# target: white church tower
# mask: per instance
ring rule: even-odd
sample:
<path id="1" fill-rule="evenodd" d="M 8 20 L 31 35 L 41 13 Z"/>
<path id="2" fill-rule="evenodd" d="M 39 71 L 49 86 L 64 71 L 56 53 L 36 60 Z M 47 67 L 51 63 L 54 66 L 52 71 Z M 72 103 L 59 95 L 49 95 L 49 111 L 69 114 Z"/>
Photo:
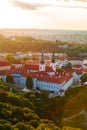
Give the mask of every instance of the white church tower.
<path id="1" fill-rule="evenodd" d="M 56 65 L 54 53 L 52 55 L 51 65 L 50 65 L 55 72 L 56 70 Z"/>
<path id="2" fill-rule="evenodd" d="M 43 54 L 42 52 L 40 63 L 39 67 L 39 71 L 45 71 L 46 68 L 43 56 Z"/>

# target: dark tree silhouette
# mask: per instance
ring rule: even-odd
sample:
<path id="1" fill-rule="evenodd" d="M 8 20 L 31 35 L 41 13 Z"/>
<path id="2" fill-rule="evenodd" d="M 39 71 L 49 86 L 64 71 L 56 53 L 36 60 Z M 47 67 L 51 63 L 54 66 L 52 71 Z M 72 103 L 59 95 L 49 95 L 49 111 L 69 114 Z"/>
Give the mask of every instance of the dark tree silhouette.
<path id="1" fill-rule="evenodd" d="M 28 89 L 32 89 L 33 87 L 33 80 L 31 76 L 28 76 L 26 80 L 26 85 Z"/>
<path id="2" fill-rule="evenodd" d="M 6 80 L 7 83 L 12 83 L 13 85 L 14 81 L 13 76 L 9 75 L 7 75 Z"/>

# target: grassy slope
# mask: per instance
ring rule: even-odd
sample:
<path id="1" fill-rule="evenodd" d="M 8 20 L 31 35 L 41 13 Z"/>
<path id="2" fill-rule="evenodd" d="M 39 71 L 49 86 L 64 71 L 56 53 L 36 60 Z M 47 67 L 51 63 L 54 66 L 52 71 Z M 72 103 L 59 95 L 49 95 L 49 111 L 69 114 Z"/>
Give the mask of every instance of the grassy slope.
<path id="1" fill-rule="evenodd" d="M 71 119 L 67 119 L 67 120 L 62 122 L 63 127 L 64 126 L 66 125 L 68 126 L 81 128 L 83 130 L 87 130 L 87 87 L 83 87 L 85 88 L 79 88 L 79 91 L 76 95 L 72 96 L 70 97 L 72 98 L 69 98 L 67 103 L 66 104 L 65 109 L 64 107 L 63 119 L 66 117 L 71 117 Z M 76 115 L 77 113 L 78 115 L 74 117 L 74 115 Z M 84 112 L 85 110 L 85 114 Z M 81 115 L 80 113 L 81 111 Z"/>

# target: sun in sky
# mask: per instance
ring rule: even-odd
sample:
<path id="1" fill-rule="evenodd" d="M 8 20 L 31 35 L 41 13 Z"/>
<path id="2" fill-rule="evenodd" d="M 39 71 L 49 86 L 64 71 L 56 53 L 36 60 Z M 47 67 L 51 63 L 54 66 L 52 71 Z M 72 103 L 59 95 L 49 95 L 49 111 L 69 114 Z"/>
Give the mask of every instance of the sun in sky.
<path id="1" fill-rule="evenodd" d="M 63 29 L 80 30 L 87 30 L 87 1 L 85 0 L 48 0 L 11 0 L 4 0 L 0 1 L 0 28 L 29 28 L 46 29 Z"/>

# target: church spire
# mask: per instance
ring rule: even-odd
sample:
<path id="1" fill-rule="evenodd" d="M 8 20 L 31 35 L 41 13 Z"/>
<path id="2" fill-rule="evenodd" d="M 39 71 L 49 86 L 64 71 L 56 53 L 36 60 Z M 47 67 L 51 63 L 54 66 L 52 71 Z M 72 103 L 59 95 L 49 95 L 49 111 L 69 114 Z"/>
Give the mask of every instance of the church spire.
<path id="1" fill-rule="evenodd" d="M 55 63 L 55 57 L 53 52 L 52 57 L 52 58 L 51 62 L 54 63 Z"/>
<path id="2" fill-rule="evenodd" d="M 42 52 L 40 63 L 43 64 L 44 64 L 44 61 L 43 54 Z"/>
<path id="3" fill-rule="evenodd" d="M 41 55 L 40 65 L 39 66 L 39 71 L 45 71 L 45 64 L 43 56 L 43 52 Z"/>

